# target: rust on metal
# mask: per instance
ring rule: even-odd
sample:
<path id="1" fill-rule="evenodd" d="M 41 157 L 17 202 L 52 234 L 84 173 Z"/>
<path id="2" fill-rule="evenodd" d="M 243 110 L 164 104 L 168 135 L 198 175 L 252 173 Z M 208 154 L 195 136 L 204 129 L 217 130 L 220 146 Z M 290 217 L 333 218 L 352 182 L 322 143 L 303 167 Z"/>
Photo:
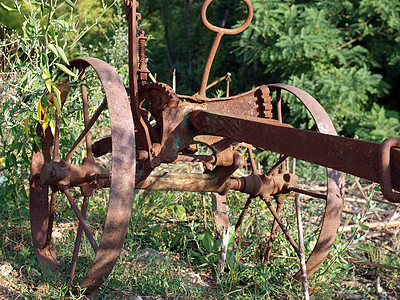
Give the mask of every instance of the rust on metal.
<path id="1" fill-rule="evenodd" d="M 30 193 L 30 215 L 33 246 L 41 264 L 55 272 L 60 269 L 52 239 L 57 194 L 64 194 L 79 222 L 70 269 L 71 287 L 82 239 L 86 236 L 96 253 L 80 286 L 89 293 L 95 291 L 112 270 L 122 248 L 129 223 L 134 189 L 204 192 L 212 192 L 217 202 L 216 212 L 226 212 L 226 195 L 229 190 L 236 190 L 249 195 L 235 227 L 237 232 L 253 199 L 258 197 L 265 202 L 273 217 L 270 238 L 262 256 L 264 262 L 269 259 L 276 231 L 280 228 L 297 254 L 300 250 L 283 221 L 284 213 L 282 205 L 286 198 L 296 192 L 325 200 L 325 210 L 321 218 L 318 239 L 306 262 L 307 276 L 311 276 L 323 262 L 332 246 L 340 223 L 344 196 L 344 172 L 380 183 L 385 197 L 391 202 L 400 202 L 400 194 L 391 189 L 400 190 L 400 139 L 389 139 L 381 144 L 339 137 L 329 117 L 318 101 L 303 90 L 283 84 L 266 84 L 234 96 L 229 95 L 230 73 L 211 84 L 227 79 L 227 96 L 220 98 L 207 98 L 206 93 L 211 67 L 223 34 L 239 34 L 248 27 L 254 14 L 250 0 L 241 0 L 247 7 L 246 21 L 236 29 L 219 28 L 209 23 L 206 14 L 212 0 L 205 0 L 201 10 L 201 18 L 205 26 L 216 34 L 205 65 L 199 92 L 191 96 L 178 94 L 165 83 L 148 83 L 145 50 L 146 37 L 144 32 L 137 29 L 141 15 L 137 13 L 138 1 L 124 0 L 128 24 L 129 72 L 129 98 L 121 80 L 113 68 L 99 59 L 85 57 L 70 61 L 70 67 L 80 71 L 83 118 L 84 128 L 68 151 L 60 151 L 60 118 L 56 119 L 55 137 L 48 127 L 44 135 L 42 127 L 38 124 L 37 135 L 41 141 L 41 149 L 34 143 L 31 160 Z M 318 193 L 298 188 L 296 175 L 288 172 L 285 162 L 289 156 L 326 167 L 327 173 L 326 192 Z M 281 91 L 291 94 L 305 106 L 316 124 L 309 130 L 299 130 L 283 120 Z M 108 208 L 101 239 L 97 242 L 86 219 L 90 198 L 98 189 L 109 189 Z M 85 74 L 86 68 L 93 68 L 101 82 L 106 97 L 90 117 Z M 250 148 L 280 153 L 280 159 L 263 174 L 258 168 Z M 190 163 L 203 163 L 205 171 L 201 173 L 178 173 L 154 170 L 162 164 Z M 235 176 L 234 172 L 244 164 L 244 157 L 237 151 L 242 142 L 247 144 L 252 172 L 247 176 Z M 107 109 L 109 114 L 111 135 L 95 136 L 93 127 Z M 63 106 L 72 86 L 64 76 L 59 82 Z M 86 148 L 86 156 L 80 165 L 72 164 L 71 160 L 80 146 Z M 84 203 L 79 210 L 71 189 L 79 189 Z M 103 167 L 95 159 L 111 153 L 111 165 Z M 225 227 L 230 219 L 225 214 L 215 218 L 217 223 Z M 204 146 L 210 154 L 203 154 L 198 150 Z M 55 94 L 49 94 L 44 98 L 51 102 Z M 297 272 L 293 277 L 300 281 L 301 272 Z M 270 200 L 277 201 L 276 209 Z M 271 97 L 272 93 L 276 94 L 274 103 Z M 60 153 L 68 153 L 60 158 Z"/>

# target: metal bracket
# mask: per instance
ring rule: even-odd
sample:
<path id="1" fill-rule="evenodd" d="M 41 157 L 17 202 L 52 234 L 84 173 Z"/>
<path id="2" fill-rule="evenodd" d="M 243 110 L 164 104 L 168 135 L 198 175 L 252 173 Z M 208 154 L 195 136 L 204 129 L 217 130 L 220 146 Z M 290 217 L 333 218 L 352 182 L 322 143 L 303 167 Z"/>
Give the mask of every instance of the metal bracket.
<path id="1" fill-rule="evenodd" d="M 391 175 L 390 160 L 390 154 L 391 148 L 400 148 L 400 138 L 388 138 L 381 144 L 380 149 L 380 160 L 379 160 L 381 172 L 380 177 L 381 190 L 385 198 L 391 202 L 400 203 L 400 193 L 396 192 L 393 192 L 392 187 Z"/>

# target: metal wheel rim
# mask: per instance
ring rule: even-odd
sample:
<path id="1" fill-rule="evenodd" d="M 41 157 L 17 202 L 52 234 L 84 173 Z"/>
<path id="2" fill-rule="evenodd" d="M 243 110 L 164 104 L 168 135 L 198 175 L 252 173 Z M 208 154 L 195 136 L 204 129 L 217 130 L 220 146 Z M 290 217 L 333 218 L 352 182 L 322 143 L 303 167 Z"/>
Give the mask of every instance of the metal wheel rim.
<path id="1" fill-rule="evenodd" d="M 308 277 L 315 273 L 328 255 L 331 248 L 335 240 L 340 223 L 343 206 L 344 190 L 344 185 L 345 173 L 327 168 L 327 197 L 324 214 L 322 217 L 321 227 L 316 244 L 313 249 L 306 262 L 307 276 Z M 306 92 L 298 88 L 283 84 L 271 84 L 267 85 L 271 92 L 278 90 L 284 90 L 294 95 L 297 99 L 301 101 L 310 113 L 314 120 L 320 132 L 332 135 L 337 135 L 332 122 L 327 114 L 319 102 Z M 293 276 L 296 280 L 301 281 L 301 272 L 299 271 Z"/>
<path id="2" fill-rule="evenodd" d="M 86 275 L 80 284 L 81 288 L 85 289 L 89 293 L 96 290 L 110 274 L 119 256 L 128 228 L 132 204 L 135 180 L 135 158 L 136 160 L 133 120 L 129 101 L 124 85 L 114 69 L 106 63 L 96 58 L 79 58 L 70 62 L 70 67 L 86 68 L 90 66 L 95 70 L 101 82 L 107 101 L 110 118 L 111 136 L 117 142 L 112 143 L 112 174 L 108 206 L 103 232 L 99 244 L 99 248 Z M 42 138 L 42 152 L 34 145 L 31 162 L 30 195 L 30 211 L 32 239 L 37 257 L 46 270 L 50 268 L 54 273 L 60 269 L 54 248 L 51 243 L 43 248 L 49 215 L 48 207 L 49 187 L 41 184 L 39 176 L 41 165 L 45 162 L 50 162 L 53 142 L 51 133 Z"/>

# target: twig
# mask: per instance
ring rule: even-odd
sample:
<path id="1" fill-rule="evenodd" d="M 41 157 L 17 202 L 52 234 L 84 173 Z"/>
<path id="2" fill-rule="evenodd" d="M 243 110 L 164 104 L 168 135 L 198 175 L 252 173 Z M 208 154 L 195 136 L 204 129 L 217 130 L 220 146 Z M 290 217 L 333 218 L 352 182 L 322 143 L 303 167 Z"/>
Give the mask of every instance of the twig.
<path id="1" fill-rule="evenodd" d="M 308 284 L 307 279 L 307 275 L 305 257 L 304 242 L 302 224 L 301 218 L 300 199 L 300 195 L 297 193 L 295 196 L 296 213 L 297 217 L 298 234 L 299 240 L 299 245 L 301 272 L 301 277 L 303 286 L 304 298 L 305 300 L 309 300 Z"/>
<path id="2" fill-rule="evenodd" d="M 205 199 L 206 201 L 206 196 L 204 195 L 200 196 L 202 197 L 203 211 L 204 212 L 203 215 L 204 227 L 206 231 L 207 228 L 207 216 L 206 203 Z"/>
<path id="3" fill-rule="evenodd" d="M 383 229 L 396 227 L 400 227 L 400 220 L 396 220 L 398 221 L 386 222 L 388 223 L 381 222 L 365 223 L 363 224 L 369 227 L 369 229 L 373 228 L 374 229 Z M 351 228 L 356 225 L 346 225 L 348 226 L 340 227 L 339 228 L 339 232 L 342 231 L 344 232 L 351 231 Z M 361 230 L 363 229 L 361 228 L 360 228 Z"/>
<path id="4" fill-rule="evenodd" d="M 242 295 L 244 296 L 244 290 L 249 287 L 255 285 L 256 282 L 253 282 L 245 286 L 240 289 L 232 291 L 226 294 L 227 296 L 234 293 L 242 291 Z"/>
<path id="5" fill-rule="evenodd" d="M 386 200 L 381 200 L 374 197 L 372 200 L 376 202 L 379 202 L 388 205 L 396 207 L 398 207 L 400 204 L 396 203 L 393 203 Z M 345 198 L 345 201 L 348 202 L 353 202 L 365 204 L 367 203 L 367 201 L 363 199 L 355 198 Z M 354 192 L 353 194 L 355 195 Z M 348 191 L 347 193 L 349 193 Z"/>
<path id="6" fill-rule="evenodd" d="M 223 232 L 223 236 L 221 245 L 221 249 L 218 262 L 217 269 L 218 273 L 222 274 L 224 271 L 226 258 L 228 247 L 229 238 L 230 224 L 228 223 L 225 227 Z"/>
<path id="7" fill-rule="evenodd" d="M 360 300 L 368 300 L 369 298 L 362 296 L 357 295 L 345 292 L 341 292 L 337 291 L 335 292 L 337 296 L 343 298 L 343 299 Z"/>
<path id="8" fill-rule="evenodd" d="M 398 267 L 391 266 L 377 263 L 373 263 L 368 261 L 361 261 L 350 258 L 344 258 L 347 262 L 364 265 L 367 265 L 373 267 L 384 269 L 395 270 L 400 271 L 400 268 Z"/>
<path id="9" fill-rule="evenodd" d="M 126 292 L 115 288 L 107 285 L 105 285 L 103 286 L 109 289 L 122 294 L 126 296 L 130 296 L 132 295 Z"/>
<path id="10" fill-rule="evenodd" d="M 368 197 L 366 196 L 364 192 L 364 188 L 361 185 L 359 181 L 359 178 L 357 177 L 355 177 L 354 180 L 363 197 L 366 201 L 369 201 Z M 376 211 L 373 211 L 374 214 L 376 218 L 380 221 L 382 220 Z"/>

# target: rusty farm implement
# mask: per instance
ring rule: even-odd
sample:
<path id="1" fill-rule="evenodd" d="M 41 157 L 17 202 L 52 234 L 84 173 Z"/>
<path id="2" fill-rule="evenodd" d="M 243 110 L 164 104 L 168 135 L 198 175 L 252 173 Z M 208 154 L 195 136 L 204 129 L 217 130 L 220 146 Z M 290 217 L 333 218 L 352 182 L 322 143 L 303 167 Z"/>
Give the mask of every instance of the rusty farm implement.
<path id="1" fill-rule="evenodd" d="M 167 84 L 147 81 L 149 71 L 146 66 L 144 32 L 138 30 L 137 0 L 124 0 L 129 29 L 129 94 L 116 72 L 110 65 L 96 58 L 84 57 L 70 61 L 70 68 L 79 70 L 80 84 L 74 87 L 67 79 L 60 84 L 62 105 L 77 105 L 67 101 L 67 96 L 73 88 L 80 90 L 79 114 L 82 119 L 82 129 L 68 149 L 63 149 L 59 118 L 57 118 L 55 133 L 38 125 L 37 134 L 42 146 L 33 145 L 30 184 L 30 216 L 33 245 L 40 264 L 55 272 L 61 269 L 53 241 L 57 218 L 57 195 L 64 194 L 74 215 L 80 221 L 75 234 L 69 273 L 72 282 L 81 244 L 85 236 L 94 252 L 84 278 L 77 283 L 88 292 L 96 290 L 111 272 L 121 252 L 131 216 L 134 189 L 209 192 L 222 197 L 233 189 L 249 195 L 236 225 L 238 230 L 252 199 L 259 197 L 265 203 L 273 216 L 271 234 L 264 255 L 265 260 L 269 257 L 275 233 L 279 228 L 299 255 L 299 247 L 282 220 L 282 205 L 289 194 L 303 194 L 319 200 L 325 209 L 319 214 L 318 239 L 306 262 L 308 276 L 312 275 L 326 258 L 335 239 L 340 222 L 345 189 L 343 171 L 381 184 L 384 196 L 391 202 L 400 202 L 399 194 L 393 190 L 400 190 L 400 140 L 391 138 L 381 144 L 339 137 L 328 115 L 317 101 L 305 91 L 283 84 L 265 84 L 242 94 L 220 98 L 208 98 L 206 92 L 211 66 L 222 37 L 243 32 L 251 21 L 253 12 L 250 0 L 241 0 L 247 7 L 247 18 L 240 27 L 233 29 L 219 28 L 209 23 L 205 14 L 212 0 L 205 0 L 201 10 L 202 23 L 216 35 L 205 65 L 199 92 L 191 96 L 179 95 Z M 285 161 L 290 157 L 326 167 L 325 190 L 317 192 L 299 187 L 294 169 L 289 172 Z M 304 104 L 315 124 L 308 130 L 297 129 L 283 119 L 281 93 L 289 93 Z M 265 174 L 257 169 L 251 150 L 248 154 L 253 173 L 241 177 L 233 174 L 244 164 L 244 157 L 236 148 L 242 144 L 281 154 Z M 94 193 L 104 198 L 106 210 L 100 236 L 96 237 L 87 219 L 91 198 Z M 159 171 L 160 165 L 197 162 L 206 166 L 204 172 L 194 173 Z M 101 83 L 103 97 L 92 100 L 87 79 L 89 74 Z M 208 154 L 199 153 L 199 145 L 208 149 Z M 299 280 L 300 272 L 293 276 Z"/>

